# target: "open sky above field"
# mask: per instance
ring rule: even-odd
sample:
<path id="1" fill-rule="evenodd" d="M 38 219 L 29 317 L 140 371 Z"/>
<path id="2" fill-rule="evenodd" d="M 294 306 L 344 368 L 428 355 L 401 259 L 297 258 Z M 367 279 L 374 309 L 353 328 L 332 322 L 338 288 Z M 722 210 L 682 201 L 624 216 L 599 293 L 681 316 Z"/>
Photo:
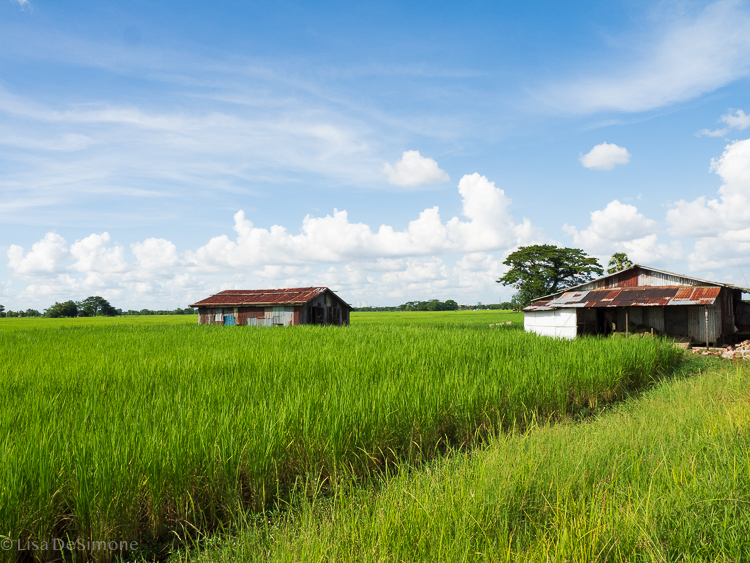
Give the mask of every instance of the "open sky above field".
<path id="1" fill-rule="evenodd" d="M 463 302 L 508 300 L 514 291 L 494 282 L 504 271 L 503 258 L 520 245 L 545 242 L 580 247 L 605 262 L 613 252 L 624 251 L 639 264 L 749 286 L 750 265 L 750 2 L 498 2 L 189 2 L 0 0 L 0 257 L 0 302 L 8 309 L 47 307 L 56 301 L 102 295 L 121 308 L 181 308 L 220 289 L 328 285 L 353 304 L 394 305 L 411 299 L 450 298 Z"/>

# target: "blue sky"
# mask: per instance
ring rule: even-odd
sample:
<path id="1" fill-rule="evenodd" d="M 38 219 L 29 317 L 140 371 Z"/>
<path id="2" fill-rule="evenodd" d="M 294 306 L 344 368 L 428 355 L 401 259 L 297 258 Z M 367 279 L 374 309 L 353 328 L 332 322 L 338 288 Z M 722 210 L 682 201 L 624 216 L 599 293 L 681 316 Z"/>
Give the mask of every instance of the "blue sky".
<path id="1" fill-rule="evenodd" d="M 746 286 L 750 273 L 750 5 L 746 2 L 533 2 L 359 2 L 55 2 L 44 0 L 0 0 L 0 302 L 8 309 L 45 308 L 56 301 L 102 295 L 121 308 L 181 307 L 221 289 L 328 285 L 353 304 L 394 305 L 413 299 L 450 298 L 466 303 L 507 301 L 514 291 L 494 282 L 504 272 L 503 259 L 519 245 L 549 243 L 582 248 L 605 263 L 613 252 L 624 251 L 637 263 Z"/>

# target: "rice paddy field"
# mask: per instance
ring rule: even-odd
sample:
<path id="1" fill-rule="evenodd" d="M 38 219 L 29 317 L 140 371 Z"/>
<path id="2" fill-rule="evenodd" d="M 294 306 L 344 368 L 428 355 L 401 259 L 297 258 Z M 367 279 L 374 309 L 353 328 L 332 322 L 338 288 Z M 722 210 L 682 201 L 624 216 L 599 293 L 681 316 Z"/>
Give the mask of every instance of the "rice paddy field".
<path id="1" fill-rule="evenodd" d="M 60 538 L 135 541 L 154 558 L 200 534 L 225 529 L 293 498 L 302 483 L 315 482 L 316 494 L 337 491 L 339 482 L 366 486 L 403 468 L 416 468 L 451 451 L 469 450 L 499 436 L 549 421 L 560 421 L 584 415 L 672 371 L 680 355 L 670 342 L 658 339 L 604 339 L 554 340 L 523 333 L 521 315 L 492 311 L 436 313 L 354 313 L 351 327 L 311 327 L 267 328 L 198 326 L 195 316 L 106 319 L 0 319 L 0 537 L 25 544 Z M 59 559 L 61 552 L 8 549 L 0 554 L 6 558 Z M 84 546 L 69 557 L 111 559 L 118 554 L 92 551 Z M 490 328 L 489 324 L 509 321 L 513 324 Z"/>

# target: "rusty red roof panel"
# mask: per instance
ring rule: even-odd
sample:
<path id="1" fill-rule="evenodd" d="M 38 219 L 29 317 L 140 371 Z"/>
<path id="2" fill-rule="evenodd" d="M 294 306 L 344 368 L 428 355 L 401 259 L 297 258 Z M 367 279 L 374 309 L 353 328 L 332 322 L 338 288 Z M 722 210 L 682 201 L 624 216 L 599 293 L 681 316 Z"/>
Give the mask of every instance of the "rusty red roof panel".
<path id="1" fill-rule="evenodd" d="M 272 289 L 250 290 L 225 290 L 191 305 L 191 307 L 204 307 L 229 305 L 240 306 L 246 305 L 250 306 L 261 305 L 288 305 L 303 304 L 329 289 L 325 287 L 308 287 L 304 288 Z"/>
<path id="2" fill-rule="evenodd" d="M 713 305 L 718 297 L 722 287 L 690 287 L 668 286 L 661 287 L 647 286 L 625 287 L 616 290 L 608 289 L 600 289 L 580 292 L 567 292 L 554 299 L 547 298 L 533 303 L 523 311 L 538 311 L 569 307 L 597 307 L 667 306 L 684 305 Z"/>

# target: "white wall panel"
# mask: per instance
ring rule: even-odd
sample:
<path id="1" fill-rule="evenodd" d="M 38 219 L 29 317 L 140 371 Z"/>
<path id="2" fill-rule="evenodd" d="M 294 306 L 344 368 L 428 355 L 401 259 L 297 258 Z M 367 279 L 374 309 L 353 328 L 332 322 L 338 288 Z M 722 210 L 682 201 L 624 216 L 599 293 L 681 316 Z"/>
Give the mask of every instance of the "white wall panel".
<path id="1" fill-rule="evenodd" d="M 550 311 L 536 311 L 524 313 L 524 327 L 527 332 L 533 332 L 540 335 L 561 338 L 575 338 L 577 327 L 577 317 L 575 308 L 567 308 L 563 309 L 557 309 Z"/>

